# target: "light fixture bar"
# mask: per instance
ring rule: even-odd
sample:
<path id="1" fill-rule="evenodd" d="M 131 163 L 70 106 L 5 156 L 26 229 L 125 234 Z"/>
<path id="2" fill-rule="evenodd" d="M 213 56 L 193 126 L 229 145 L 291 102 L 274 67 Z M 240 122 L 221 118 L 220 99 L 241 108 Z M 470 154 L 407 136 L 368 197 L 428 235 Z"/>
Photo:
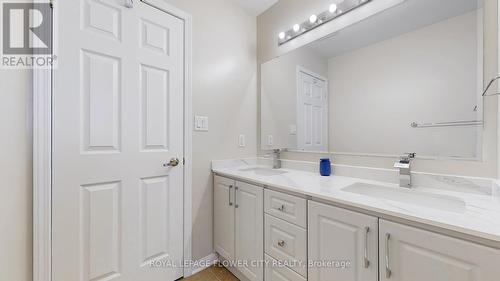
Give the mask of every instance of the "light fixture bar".
<path id="1" fill-rule="evenodd" d="M 343 2 L 336 4 L 331 4 L 327 10 L 317 15 L 314 14 L 310 16 L 310 18 L 301 24 L 296 24 L 290 29 L 286 31 L 278 33 L 278 45 L 280 46 L 292 40 L 297 37 L 302 35 L 324 24 L 331 21 L 352 11 L 374 0 L 344 0 Z"/>

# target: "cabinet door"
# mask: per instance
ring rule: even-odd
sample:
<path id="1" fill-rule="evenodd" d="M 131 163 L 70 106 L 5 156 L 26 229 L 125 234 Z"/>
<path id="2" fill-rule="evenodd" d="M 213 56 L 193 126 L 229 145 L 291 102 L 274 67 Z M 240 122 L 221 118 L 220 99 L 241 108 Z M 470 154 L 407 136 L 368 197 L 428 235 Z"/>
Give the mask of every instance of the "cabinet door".
<path id="1" fill-rule="evenodd" d="M 343 281 L 378 281 L 378 218 L 373 217 L 315 202 L 309 201 L 308 245 L 309 253 L 309 265 L 308 274 L 309 280 L 322 281 L 342 280 Z"/>
<path id="2" fill-rule="evenodd" d="M 235 253 L 237 260 L 247 263 L 238 267 L 242 274 L 252 281 L 263 281 L 263 268 L 262 264 L 255 264 L 263 262 L 263 188 L 245 183 L 237 182 L 235 201 L 236 215 L 236 225 L 235 229 L 236 239 L 235 243 L 236 247 Z"/>
<path id="3" fill-rule="evenodd" d="M 214 246 L 217 253 L 229 260 L 233 260 L 235 256 L 235 213 L 234 206 L 235 182 L 231 179 L 215 176 L 214 183 Z"/>
<path id="4" fill-rule="evenodd" d="M 446 280 L 461 281 L 494 281 L 499 280 L 500 272 L 500 250 L 491 248 L 407 226 L 382 220 L 380 220 L 380 281 L 442 281 Z"/>

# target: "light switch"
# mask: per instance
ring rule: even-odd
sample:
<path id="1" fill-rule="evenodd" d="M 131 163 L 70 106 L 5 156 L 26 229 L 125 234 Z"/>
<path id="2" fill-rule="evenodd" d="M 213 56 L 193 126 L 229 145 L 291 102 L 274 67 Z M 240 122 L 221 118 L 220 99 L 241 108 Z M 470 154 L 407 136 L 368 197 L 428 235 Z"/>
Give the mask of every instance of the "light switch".
<path id="1" fill-rule="evenodd" d="M 204 116 L 195 116 L 194 126 L 194 130 L 197 131 L 208 131 L 208 117 Z"/>
<path id="2" fill-rule="evenodd" d="M 242 148 L 246 146 L 246 144 L 245 135 L 239 135 L 239 147 L 243 147 Z"/>
<path id="3" fill-rule="evenodd" d="M 289 128 L 289 134 L 292 135 L 296 135 L 297 133 L 297 126 L 293 124 L 294 125 L 290 125 Z"/>

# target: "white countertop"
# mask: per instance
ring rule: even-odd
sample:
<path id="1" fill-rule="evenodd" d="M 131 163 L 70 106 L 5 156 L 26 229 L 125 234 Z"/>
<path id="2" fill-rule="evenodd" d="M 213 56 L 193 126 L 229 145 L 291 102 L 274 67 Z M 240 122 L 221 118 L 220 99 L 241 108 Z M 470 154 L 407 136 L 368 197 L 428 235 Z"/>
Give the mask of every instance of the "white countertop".
<path id="1" fill-rule="evenodd" d="M 348 192 L 341 190 L 356 183 L 363 183 L 394 188 L 401 188 L 394 184 L 349 177 L 337 176 L 323 177 L 316 173 L 297 170 L 283 169 L 286 173 L 278 175 L 260 175 L 252 171 L 244 170 L 256 166 L 247 164 L 243 161 L 233 161 L 231 165 L 214 165 L 212 169 L 216 174 L 275 188 L 281 190 L 304 195 L 323 200 L 352 207 L 376 214 L 380 214 L 459 233 L 478 238 L 489 240 L 495 244 L 500 242 L 500 198 L 497 193 L 489 195 L 472 192 L 467 192 L 462 189 L 455 190 L 432 188 L 420 186 L 412 188 L 409 192 L 416 192 L 439 196 L 449 196 L 461 199 L 465 202 L 465 207 L 458 211 L 443 210 L 414 204 L 407 202 L 396 201 Z"/>

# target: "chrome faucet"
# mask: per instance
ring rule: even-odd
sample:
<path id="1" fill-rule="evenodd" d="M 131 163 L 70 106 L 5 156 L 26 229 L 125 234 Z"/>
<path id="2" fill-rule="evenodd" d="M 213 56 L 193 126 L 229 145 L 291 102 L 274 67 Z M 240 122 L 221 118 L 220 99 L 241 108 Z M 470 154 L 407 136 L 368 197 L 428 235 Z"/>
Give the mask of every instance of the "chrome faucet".
<path id="1" fill-rule="evenodd" d="M 273 169 L 280 169 L 281 167 L 281 161 L 280 156 L 281 150 L 279 149 L 273 149 L 272 154 L 273 165 Z"/>
<path id="2" fill-rule="evenodd" d="M 415 153 L 408 153 L 402 156 L 401 156 L 399 161 L 395 163 L 394 167 L 399 169 L 399 183 L 400 187 L 409 188 L 413 187 L 412 186 L 411 175 L 411 164 L 416 155 Z"/>

